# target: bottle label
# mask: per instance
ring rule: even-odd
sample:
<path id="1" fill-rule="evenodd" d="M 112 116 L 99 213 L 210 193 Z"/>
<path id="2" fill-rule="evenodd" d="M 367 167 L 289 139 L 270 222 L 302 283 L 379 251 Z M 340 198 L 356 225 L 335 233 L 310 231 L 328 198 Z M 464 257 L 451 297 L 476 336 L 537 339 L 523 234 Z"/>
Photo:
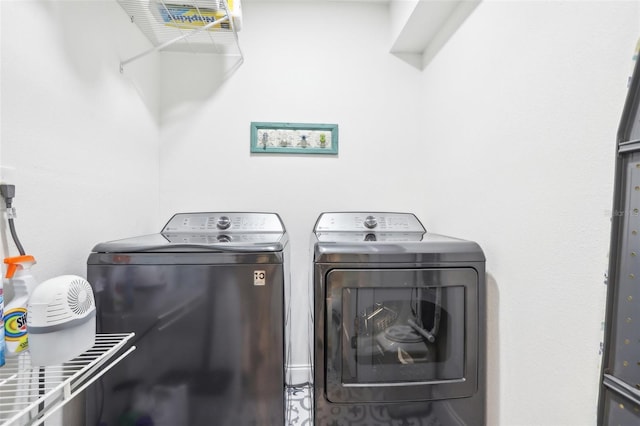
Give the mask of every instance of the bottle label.
<path id="1" fill-rule="evenodd" d="M 23 306 L 5 311 L 4 316 L 4 321 L 5 341 L 7 345 L 7 350 L 16 353 L 22 352 L 28 348 L 27 321 L 27 310 Z"/>
<path id="2" fill-rule="evenodd" d="M 4 317 L 3 313 L 4 305 L 3 290 L 4 289 L 0 288 L 0 342 L 4 341 Z M 4 345 L 0 344 L 0 367 L 5 365 L 5 350 Z"/>

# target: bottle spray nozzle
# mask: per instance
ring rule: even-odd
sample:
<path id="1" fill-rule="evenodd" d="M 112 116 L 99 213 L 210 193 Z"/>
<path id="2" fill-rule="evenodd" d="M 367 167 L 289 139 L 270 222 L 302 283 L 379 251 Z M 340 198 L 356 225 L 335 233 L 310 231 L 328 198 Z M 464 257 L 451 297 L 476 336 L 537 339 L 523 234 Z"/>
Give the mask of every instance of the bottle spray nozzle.
<path id="1" fill-rule="evenodd" d="M 14 274 L 20 269 L 25 269 L 29 268 L 36 263 L 35 258 L 31 255 L 23 255 L 21 256 L 10 257 L 4 259 L 4 263 L 8 265 L 6 274 L 6 278 L 13 278 Z"/>

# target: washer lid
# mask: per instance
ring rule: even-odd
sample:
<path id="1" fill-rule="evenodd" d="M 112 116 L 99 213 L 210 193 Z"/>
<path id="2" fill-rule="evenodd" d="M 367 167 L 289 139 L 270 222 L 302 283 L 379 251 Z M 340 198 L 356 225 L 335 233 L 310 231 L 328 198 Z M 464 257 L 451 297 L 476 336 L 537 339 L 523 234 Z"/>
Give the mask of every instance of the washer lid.
<path id="1" fill-rule="evenodd" d="M 161 233 L 147 235 L 97 244 L 92 252 L 105 253 L 144 252 L 269 252 L 282 251 L 287 241 L 286 231 L 282 222 L 278 215 L 274 213 L 244 213 L 236 212 L 218 213 L 182 213 L 174 215 L 163 228 Z"/>

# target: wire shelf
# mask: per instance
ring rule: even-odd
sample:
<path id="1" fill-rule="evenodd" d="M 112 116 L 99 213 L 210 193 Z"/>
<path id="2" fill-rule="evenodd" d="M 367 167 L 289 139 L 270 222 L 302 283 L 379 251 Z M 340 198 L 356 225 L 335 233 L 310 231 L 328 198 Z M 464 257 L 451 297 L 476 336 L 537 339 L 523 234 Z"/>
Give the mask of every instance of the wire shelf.
<path id="1" fill-rule="evenodd" d="M 31 366 L 29 352 L 14 358 L 7 358 L 6 365 L 0 368 L 0 426 L 33 426 L 41 424 L 53 413 L 72 399 L 134 350 L 136 346 L 132 346 L 115 358 L 119 352 L 135 334 L 104 334 L 96 335 L 95 343 L 93 347 L 74 359 L 61 365 L 40 368 Z"/>
<path id="2" fill-rule="evenodd" d="M 227 0 L 182 0 L 171 3 L 170 0 L 116 0 L 128 15 L 132 23 L 135 23 L 152 44 L 152 48 L 120 63 L 121 72 L 125 65 L 147 54 L 157 51 L 203 53 L 237 57 L 240 64 L 243 59 L 237 36 L 240 18 L 233 15 L 230 11 Z M 185 8 L 189 11 L 186 18 L 176 12 L 180 7 Z M 235 0 L 239 11 L 240 0 Z"/>

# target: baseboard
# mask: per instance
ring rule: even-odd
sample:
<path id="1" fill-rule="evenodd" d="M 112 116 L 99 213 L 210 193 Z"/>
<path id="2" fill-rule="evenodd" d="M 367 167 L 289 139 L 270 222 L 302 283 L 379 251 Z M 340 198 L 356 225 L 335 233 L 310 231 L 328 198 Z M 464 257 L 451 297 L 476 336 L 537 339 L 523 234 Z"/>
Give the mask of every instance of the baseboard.
<path id="1" fill-rule="evenodd" d="M 311 380 L 311 366 L 308 364 L 292 364 L 286 366 L 285 382 L 289 386 L 300 385 L 309 383 Z"/>

